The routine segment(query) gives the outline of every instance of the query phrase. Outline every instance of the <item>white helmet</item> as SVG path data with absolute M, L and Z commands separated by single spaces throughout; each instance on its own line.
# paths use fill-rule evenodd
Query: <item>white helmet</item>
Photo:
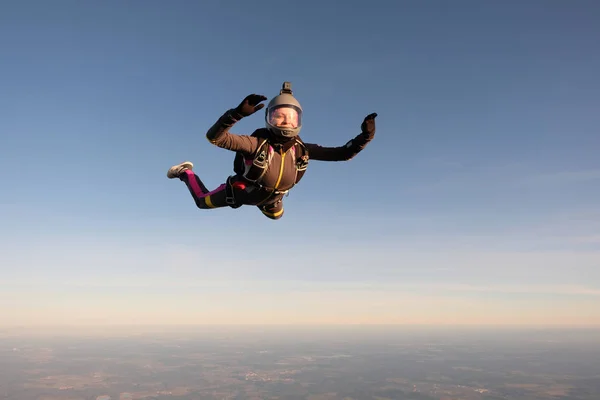
M 294 98 L 290 82 L 284 82 L 280 94 L 271 100 L 265 110 L 265 116 L 266 128 L 276 135 L 287 138 L 291 138 L 298 135 L 302 126 L 302 108 L 299 102 Z

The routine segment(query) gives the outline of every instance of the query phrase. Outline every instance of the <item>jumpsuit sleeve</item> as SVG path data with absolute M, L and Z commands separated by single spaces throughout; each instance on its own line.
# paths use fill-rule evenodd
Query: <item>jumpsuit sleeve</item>
M 334 147 L 324 147 L 320 145 L 311 143 L 305 143 L 305 147 L 307 148 L 309 155 L 309 159 L 313 160 L 328 161 L 347 161 L 351 159 L 361 152 L 374 137 L 374 133 L 365 133 L 367 132 L 358 134 L 355 138 L 348 141 L 344 146 Z
M 251 154 L 257 150 L 258 145 L 258 141 L 256 138 L 249 135 L 243 135 L 231 133 L 229 130 L 235 123 L 242 119 L 242 116 L 238 115 L 233 108 L 225 112 L 209 129 L 206 134 L 208 141 L 218 147 L 236 152 Z

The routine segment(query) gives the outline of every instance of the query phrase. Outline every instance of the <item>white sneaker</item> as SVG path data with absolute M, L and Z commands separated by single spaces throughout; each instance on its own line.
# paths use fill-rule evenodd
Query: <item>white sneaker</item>
M 168 171 L 166 176 L 170 179 L 171 179 L 179 177 L 181 173 L 182 173 L 186 170 L 192 170 L 193 168 L 193 163 L 188 161 L 187 161 L 180 164 L 172 166 Z

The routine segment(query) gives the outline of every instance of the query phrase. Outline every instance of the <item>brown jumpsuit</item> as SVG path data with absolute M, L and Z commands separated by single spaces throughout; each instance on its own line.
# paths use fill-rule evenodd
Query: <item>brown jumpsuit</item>
M 295 149 L 296 138 L 286 139 L 283 143 L 280 139 L 273 137 L 265 127 L 257 131 L 272 138 L 269 142 L 272 154 L 272 158 L 266 171 L 260 181 L 260 186 L 247 181 L 239 174 L 231 176 L 222 184 L 213 191 L 209 191 L 193 171 L 188 170 L 181 174 L 180 179 L 185 182 L 198 208 L 205 209 L 229 206 L 236 208 L 242 205 L 256 205 L 266 217 L 277 220 L 282 217 L 284 211 L 282 198 L 296 182 L 296 167 L 297 157 Z M 206 134 L 207 139 L 213 144 L 221 148 L 242 153 L 245 157 L 252 158 L 260 145 L 261 139 L 257 137 L 248 135 L 238 135 L 228 131 L 239 120 L 234 117 L 234 109 L 230 109 L 222 115 Z M 342 146 L 336 147 L 323 147 L 316 144 L 304 143 L 310 159 L 324 161 L 344 161 L 349 160 L 362 151 L 373 138 L 375 131 L 362 132 Z M 228 203 L 228 198 L 235 197 L 235 204 Z

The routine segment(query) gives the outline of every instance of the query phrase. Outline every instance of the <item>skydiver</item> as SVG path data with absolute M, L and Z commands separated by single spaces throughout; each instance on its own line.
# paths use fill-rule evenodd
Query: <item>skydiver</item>
M 166 174 L 169 179 L 178 178 L 185 183 L 198 208 L 205 209 L 225 207 L 237 208 L 243 205 L 254 205 L 267 217 L 274 220 L 281 218 L 284 212 L 283 199 L 290 189 L 300 181 L 306 170 L 309 160 L 332 161 L 347 161 L 356 156 L 374 138 L 377 113 L 367 114 L 361 125 L 361 133 L 342 146 L 336 147 L 325 147 L 315 144 L 303 142 L 299 135 L 302 125 L 302 107 L 293 95 L 289 81 L 284 83 L 279 95 L 270 100 L 265 111 L 265 128 L 259 128 L 250 135 L 233 134 L 228 130 L 238 121 L 255 113 L 264 107 L 265 96 L 251 93 L 235 108 L 227 110 L 205 134 L 209 142 L 221 148 L 236 152 L 234 163 L 234 175 L 229 176 L 224 183 L 210 192 L 193 170 L 193 163 L 188 161 L 172 166 Z

